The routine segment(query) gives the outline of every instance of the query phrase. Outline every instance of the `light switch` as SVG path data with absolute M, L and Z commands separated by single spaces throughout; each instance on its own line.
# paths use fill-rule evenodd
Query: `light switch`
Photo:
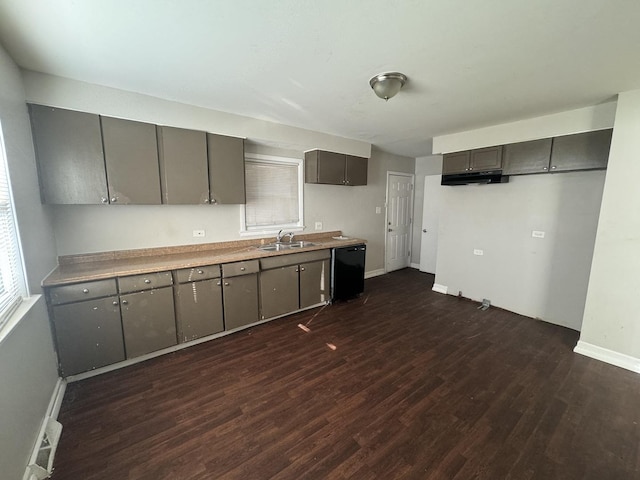
M 473 251 L 474 255 L 482 256 L 484 253 L 482 249 L 474 249 Z
M 545 232 L 543 231 L 534 231 L 536 230 L 532 231 L 532 237 L 535 238 L 544 238 L 545 236 Z
M 322 222 L 315 222 L 315 230 L 322 230 L 323 226 Z
M 377 214 L 381 214 L 381 207 L 377 206 L 379 207 L 375 207 L 375 213 Z

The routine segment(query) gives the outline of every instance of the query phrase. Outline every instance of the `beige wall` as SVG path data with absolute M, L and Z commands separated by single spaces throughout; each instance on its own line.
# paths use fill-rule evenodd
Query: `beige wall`
M 576 351 L 635 371 L 640 373 L 640 322 L 637 305 L 637 300 L 640 287 L 640 194 L 637 181 L 640 174 L 640 89 L 619 95 L 608 168 L 596 240 L 581 337 Z
M 58 378 L 56 364 L 44 300 L 41 296 L 24 303 L 19 311 L 0 334 L 0 477 L 8 479 L 21 479 L 24 472 Z M 46 210 L 40 204 L 34 155 L 24 93 L 18 68 L 0 46 L 0 121 L 2 125 L 24 259 L 29 287 L 32 293 L 37 294 L 40 290 L 40 282 L 49 271 L 54 268 L 56 259 L 51 223 Z

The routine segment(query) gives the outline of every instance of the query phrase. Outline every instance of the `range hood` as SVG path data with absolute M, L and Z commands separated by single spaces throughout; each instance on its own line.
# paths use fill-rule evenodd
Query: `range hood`
M 443 174 L 442 177 L 441 185 L 451 185 L 481 184 L 504 183 L 508 183 L 509 179 L 509 176 L 503 176 L 501 170 L 494 170 L 490 171 L 482 171 L 454 174 Z

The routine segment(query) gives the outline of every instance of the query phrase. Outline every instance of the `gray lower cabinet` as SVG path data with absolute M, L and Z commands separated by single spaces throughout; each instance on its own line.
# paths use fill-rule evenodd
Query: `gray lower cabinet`
M 300 265 L 299 280 L 299 308 L 305 308 L 330 301 L 330 260 L 325 260 L 306 263 Z
M 29 109 L 40 182 L 42 202 L 49 204 L 95 204 L 108 203 L 108 196 L 99 115 L 38 105 L 29 105 Z
M 260 293 L 261 319 L 271 318 L 298 310 L 299 306 L 299 265 L 292 265 L 273 269 L 261 271 L 260 276 Z
M 107 178 L 110 200 L 111 204 L 161 204 L 161 198 L 156 127 L 152 124 L 108 117 L 101 117 L 101 122 Z
M 52 314 L 61 373 L 65 377 L 125 360 L 122 325 L 120 315 L 119 301 L 117 295 L 104 298 L 89 300 L 61 305 L 52 306 Z
M 175 289 L 175 296 L 176 318 L 179 338 L 181 342 L 185 342 L 216 333 L 224 331 L 222 295 L 222 285 L 220 277 L 220 269 L 218 265 L 178 270 L 176 274 L 178 284 Z
M 257 322 L 259 317 L 258 277 L 259 265 L 257 260 L 238 262 L 222 265 L 223 287 L 224 317 L 225 330 L 231 330 L 246 325 Z
M 136 357 L 178 344 L 177 343 L 176 325 L 175 320 L 173 291 L 172 287 L 164 287 L 156 289 L 120 295 L 121 303 L 122 322 L 126 354 L 128 359 Z
M 266 258 L 260 260 L 261 265 L 260 282 L 260 293 L 261 319 L 267 319 L 293 312 L 298 310 L 330 301 L 330 250 L 325 250 L 314 251 Z

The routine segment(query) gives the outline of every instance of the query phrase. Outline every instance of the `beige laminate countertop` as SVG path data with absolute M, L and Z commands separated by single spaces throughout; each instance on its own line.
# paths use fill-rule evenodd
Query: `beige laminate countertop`
M 342 235 L 340 231 L 318 234 L 296 235 L 294 239 L 314 242 L 313 246 L 280 251 L 265 251 L 258 249 L 259 245 L 274 242 L 273 238 L 234 241 L 192 246 L 159 248 L 111 252 L 63 257 L 59 257 L 59 266 L 43 280 L 42 287 L 50 287 L 81 282 L 139 274 L 250 260 L 283 255 L 362 244 L 367 242 L 360 238 L 333 239 Z

